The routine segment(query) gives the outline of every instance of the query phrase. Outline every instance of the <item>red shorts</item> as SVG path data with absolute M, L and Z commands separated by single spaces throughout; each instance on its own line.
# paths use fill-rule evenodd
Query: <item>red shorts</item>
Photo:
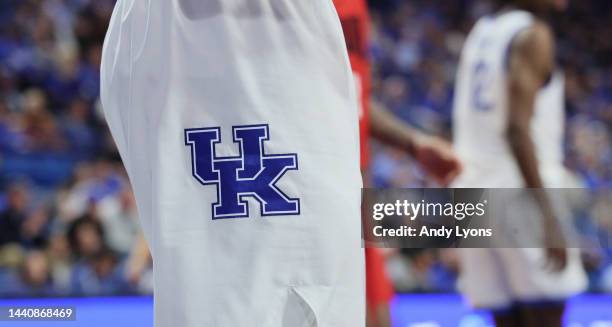
M 366 248 L 365 251 L 366 273 L 366 298 L 368 307 L 372 308 L 382 304 L 388 304 L 394 296 L 394 291 L 385 267 L 385 259 L 382 254 L 380 249 L 376 248 Z

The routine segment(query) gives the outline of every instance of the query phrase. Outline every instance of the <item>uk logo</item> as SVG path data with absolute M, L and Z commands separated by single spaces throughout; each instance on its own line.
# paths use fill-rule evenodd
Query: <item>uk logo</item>
M 221 143 L 221 127 L 185 129 L 185 145 L 190 147 L 192 162 L 192 175 L 201 184 L 206 186 L 215 185 L 217 193 L 217 201 L 212 204 L 212 219 L 249 217 L 249 205 L 246 198 L 252 198 L 259 202 L 261 216 L 289 215 L 300 215 L 300 199 L 287 196 L 276 184 L 284 175 L 288 171 L 298 169 L 298 159 L 296 153 L 280 154 L 266 154 L 265 149 L 265 143 L 270 140 L 268 124 L 235 126 L 232 128 L 233 142 L 237 144 L 239 149 L 239 156 L 217 156 L 215 145 Z

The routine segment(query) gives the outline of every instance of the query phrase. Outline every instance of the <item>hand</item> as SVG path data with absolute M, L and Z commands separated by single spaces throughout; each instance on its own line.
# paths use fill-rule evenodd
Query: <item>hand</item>
M 547 268 L 554 272 L 561 272 L 566 268 L 567 264 L 567 248 L 547 248 L 546 251 L 547 261 L 545 265 Z
M 546 255 L 545 267 L 554 272 L 561 272 L 567 267 L 567 248 L 565 238 L 558 221 L 554 218 L 545 218 L 544 233 L 544 240 Z
M 428 175 L 432 177 L 443 186 L 447 186 L 458 176 L 462 169 L 460 162 L 449 143 L 437 137 L 428 136 L 422 135 L 415 144 L 414 155 L 416 159 Z
M 138 285 L 141 279 L 143 271 L 144 270 L 142 266 L 134 263 L 132 259 L 131 263 L 129 260 L 126 267 L 125 274 L 125 278 L 127 282 L 131 285 Z

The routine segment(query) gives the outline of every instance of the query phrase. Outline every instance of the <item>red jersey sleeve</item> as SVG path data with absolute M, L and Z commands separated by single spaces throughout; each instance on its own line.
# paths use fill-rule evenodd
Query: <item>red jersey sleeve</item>
M 369 153 L 368 149 L 369 127 L 369 116 L 368 112 L 370 89 L 370 68 L 368 55 L 369 23 L 369 18 L 367 10 L 367 5 L 365 0 L 334 0 L 334 1 L 342 26 L 352 68 L 356 84 L 356 88 L 359 98 L 359 113 L 361 160 L 362 169 L 366 169 Z

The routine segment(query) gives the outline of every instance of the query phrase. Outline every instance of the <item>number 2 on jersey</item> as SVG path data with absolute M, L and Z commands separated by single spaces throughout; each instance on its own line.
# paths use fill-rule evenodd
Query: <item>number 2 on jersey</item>
M 492 107 L 491 100 L 486 98 L 486 89 L 490 82 L 490 77 L 489 66 L 483 61 L 478 61 L 473 69 L 472 94 L 472 105 L 475 110 L 480 111 L 489 111 Z

